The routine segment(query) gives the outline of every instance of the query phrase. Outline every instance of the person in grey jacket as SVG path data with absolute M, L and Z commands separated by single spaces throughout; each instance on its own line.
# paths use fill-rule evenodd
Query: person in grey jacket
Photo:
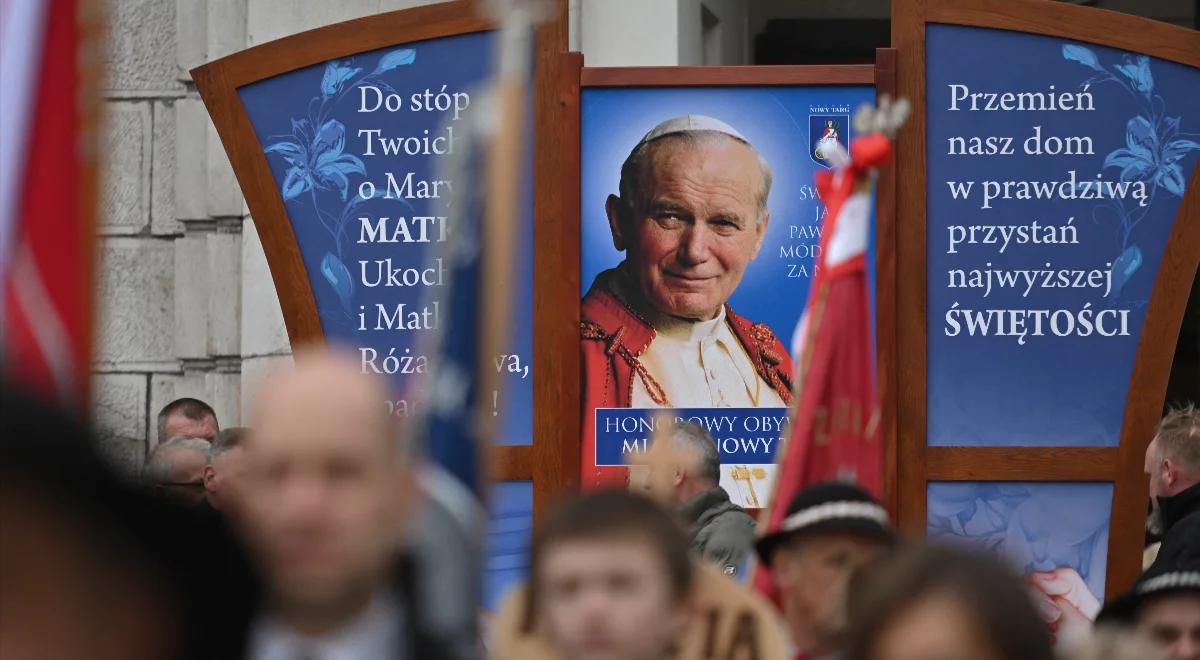
M 726 575 L 737 576 L 755 547 L 755 521 L 743 508 L 733 503 L 728 494 L 720 485 L 720 457 L 715 440 L 703 427 L 693 422 L 676 422 L 670 434 L 677 445 L 695 452 L 698 459 L 693 470 L 677 471 L 673 481 L 677 511 L 689 528 L 691 548 L 696 555 L 714 565 Z

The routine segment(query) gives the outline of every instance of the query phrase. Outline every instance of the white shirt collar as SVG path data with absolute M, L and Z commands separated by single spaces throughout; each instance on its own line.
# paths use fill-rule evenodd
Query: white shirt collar
M 726 317 L 725 307 L 721 306 L 718 316 L 713 319 L 704 321 L 686 320 L 662 314 L 655 315 L 652 321 L 658 336 L 669 339 L 690 342 L 696 342 L 711 338 L 715 339 L 725 323 Z
M 294 660 L 298 658 L 310 658 L 314 660 L 357 660 L 361 658 L 374 658 L 389 659 L 401 657 L 404 613 L 390 593 L 380 592 L 373 598 L 365 609 L 339 629 L 323 636 L 309 636 L 294 630 L 278 619 L 270 616 L 260 617 L 251 630 L 249 660 Z

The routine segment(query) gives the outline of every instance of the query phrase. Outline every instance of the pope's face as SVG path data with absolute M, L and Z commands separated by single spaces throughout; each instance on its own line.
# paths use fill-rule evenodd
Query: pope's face
M 769 218 L 758 219 L 758 200 L 764 181 L 757 157 L 747 145 L 724 137 L 698 141 L 666 138 L 664 142 L 654 146 L 640 176 L 640 199 L 623 199 L 609 196 L 607 210 L 617 249 L 627 251 L 626 262 L 645 300 L 660 312 L 680 318 L 706 320 L 715 318 L 740 282 L 750 261 L 758 254 Z

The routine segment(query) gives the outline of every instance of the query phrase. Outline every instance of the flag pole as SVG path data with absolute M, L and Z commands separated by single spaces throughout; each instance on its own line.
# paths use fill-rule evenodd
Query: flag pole
M 489 144 L 485 182 L 486 199 L 482 227 L 481 277 L 477 364 L 479 392 L 474 413 L 484 466 L 492 466 L 489 454 L 498 429 L 500 375 L 494 364 L 494 357 L 504 352 L 511 324 L 511 308 L 515 298 L 514 263 L 526 170 L 524 166 L 528 141 L 525 137 L 530 56 L 532 52 L 532 16 L 520 1 L 490 2 L 489 16 L 499 23 L 496 72 L 491 91 L 491 118 L 484 118 Z

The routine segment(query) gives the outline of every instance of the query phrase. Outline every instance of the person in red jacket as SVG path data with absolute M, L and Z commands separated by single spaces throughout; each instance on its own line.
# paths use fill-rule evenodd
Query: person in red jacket
M 724 122 L 700 115 L 685 115 L 661 123 L 644 136 L 623 163 L 618 194 L 608 196 L 606 208 L 615 248 L 626 253 L 622 263 L 597 275 L 582 302 L 581 339 L 585 433 L 583 458 L 585 473 L 594 468 L 594 409 L 600 407 L 784 407 L 791 402 L 792 364 L 785 347 L 766 324 L 755 323 L 735 313 L 727 302 L 761 247 L 770 218 L 767 203 L 771 185 L 771 168 L 742 134 Z M 596 469 L 584 485 L 600 486 L 624 479 L 623 468 Z

